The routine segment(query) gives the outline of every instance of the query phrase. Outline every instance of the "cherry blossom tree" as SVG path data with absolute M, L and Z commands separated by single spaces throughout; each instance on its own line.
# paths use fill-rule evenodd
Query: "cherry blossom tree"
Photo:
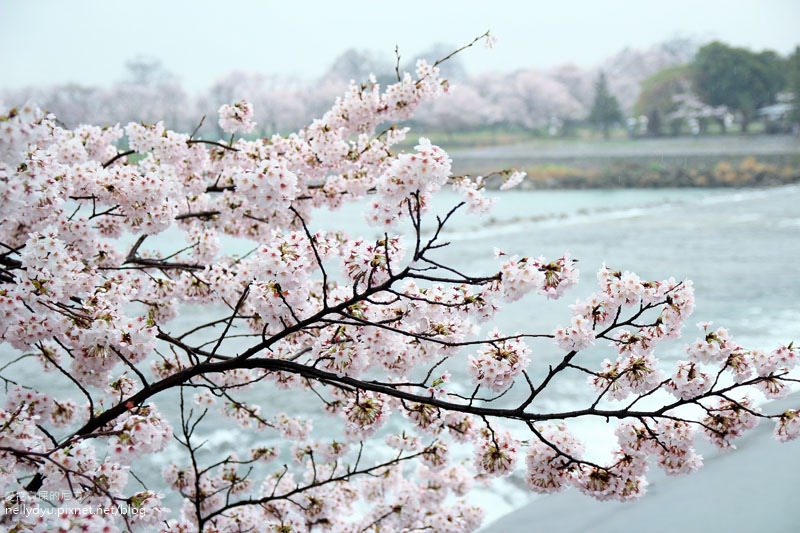
M 4 101 L 27 102 L 36 102 L 37 106 L 55 114 L 60 125 L 74 127 L 84 124 L 108 125 L 115 122 L 126 123 L 130 121 L 154 122 L 161 120 L 174 129 L 191 129 L 198 118 L 195 107 L 177 78 L 156 60 L 145 58 L 137 58 L 126 62 L 126 74 L 123 79 L 107 87 L 70 84 L 29 88 L 10 92 L 2 96 Z
M 195 111 L 192 105 L 187 108 L 188 96 L 178 79 L 156 60 L 147 58 L 138 58 L 126 62 L 127 76 L 122 80 L 105 91 L 104 106 L 106 110 L 106 116 L 122 123 L 133 121 L 152 123 L 162 120 L 172 128 L 180 130 L 191 128 L 195 119 L 192 115 Z
M 265 134 L 293 131 L 302 127 L 310 117 L 309 107 L 305 97 L 305 84 L 295 80 L 238 71 L 229 74 L 215 83 L 205 96 L 200 98 L 199 106 L 208 117 L 223 104 L 244 99 L 253 105 L 255 112 L 254 119 L 257 123 L 259 132 Z M 217 129 L 217 135 L 225 134 L 223 130 Z
M 597 292 L 572 306 L 572 320 L 542 332 L 481 331 L 507 302 L 563 298 L 578 281 L 577 262 L 569 257 L 511 256 L 496 250 L 496 267 L 490 272 L 466 272 L 441 260 L 448 228 L 459 211 L 483 212 L 491 208 L 479 177 L 452 175 L 449 155 L 423 138 L 408 153 L 392 150 L 409 132 L 391 125 L 409 118 L 421 104 L 449 92 L 436 63 L 417 62 L 416 71 L 389 85 L 352 84 L 327 113 L 293 135 L 248 140 L 235 137 L 255 130 L 253 105 L 243 101 L 221 106 L 218 119 L 227 139 L 218 141 L 167 130 L 162 123 L 65 129 L 32 105 L 7 111 L 0 121 L 0 244 L 0 339 L 4 342 L 1 374 L 7 390 L 0 412 L 0 477 L 6 508 L 35 503 L 44 490 L 81 502 L 50 516 L 5 513 L 0 520 L 14 531 L 470 531 L 481 524 L 482 511 L 463 499 L 475 480 L 490 480 L 522 469 L 531 491 L 549 493 L 572 487 L 602 500 L 631 500 L 643 495 L 651 461 L 672 474 L 692 473 L 703 464 L 693 445 L 698 434 L 724 449 L 760 421 L 772 421 L 779 441 L 800 435 L 799 412 L 761 413 L 750 393 L 779 397 L 795 382 L 796 351 L 791 344 L 764 351 L 741 347 L 725 329 L 704 324 L 680 363 L 669 369 L 654 353 L 660 343 L 678 337 L 695 304 L 689 280 L 643 280 L 632 272 L 604 266 L 597 274 Z M 611 420 L 619 444 L 612 461 L 594 462 L 568 426 L 576 419 Z M 361 209 L 382 235 L 374 240 L 313 227 L 319 210 Z M 579 376 L 593 392 L 593 403 L 570 411 L 550 410 L 542 400 L 557 382 Z M 170 458 L 159 487 L 141 481 L 150 457 L 159 452 Z M 222 427 L 237 428 L 239 436 L 217 455 L 209 452 L 208 435 Z M 431 199 L 447 187 L 464 197 L 446 212 L 436 212 Z M 544 369 L 537 358 L 544 344 L 559 347 L 559 362 Z M 42 374 L 28 384 L 13 378 L 19 365 L 38 365 Z M 594 345 L 605 345 L 611 356 L 600 364 L 584 355 Z M 320 407 L 314 420 L 296 414 L 315 402 Z M 518 172 L 505 174 L 508 189 L 525 178 Z M 473 460 L 463 465 L 454 457 L 470 448 Z M 124 135 L 130 149 L 117 149 Z M 335 429 L 318 432 L 311 423 Z M 234 242 L 246 252 L 230 253 Z
M 572 64 L 566 64 L 550 69 L 547 73 L 550 77 L 562 84 L 568 91 L 586 110 L 590 109 L 594 95 L 594 82 L 596 78 L 596 74 L 594 71 L 582 68 Z
M 602 70 L 607 74 L 611 91 L 617 96 L 623 111 L 628 112 L 632 109 L 642 89 L 641 84 L 647 78 L 666 68 L 673 67 L 690 63 L 699 47 L 698 43 L 690 39 L 676 38 L 656 44 L 645 49 L 635 49 L 627 47 L 605 60 L 601 66 Z
M 421 109 L 417 119 L 421 124 L 429 128 L 441 130 L 449 134 L 472 129 L 484 124 L 491 118 L 491 108 L 488 102 L 476 89 L 469 85 L 458 85 L 451 88 L 452 94 L 447 97 L 434 100 Z
M 72 128 L 82 123 L 98 123 L 102 121 L 103 115 L 108 116 L 109 110 L 106 106 L 107 98 L 103 90 L 96 87 L 90 87 L 77 84 L 66 84 L 49 87 L 39 87 L 34 89 L 13 91 L 5 95 L 4 102 L 12 101 L 17 102 L 34 101 L 44 109 L 56 111 L 59 123 Z
M 546 128 L 555 121 L 563 121 L 585 117 L 586 109 L 570 92 L 566 86 L 546 73 L 533 69 L 527 69 L 504 75 L 486 75 L 479 77 L 476 81 L 479 93 L 489 101 L 492 107 L 498 110 L 503 122 L 533 131 Z

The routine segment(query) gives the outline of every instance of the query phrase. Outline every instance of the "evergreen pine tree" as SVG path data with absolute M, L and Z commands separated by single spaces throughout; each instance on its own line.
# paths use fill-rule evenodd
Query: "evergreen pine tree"
M 604 138 L 608 139 L 611 126 L 615 123 L 621 122 L 623 117 L 617 99 L 609 91 L 605 75 L 602 70 L 595 84 L 595 94 L 592 108 L 589 119 L 591 123 L 603 133 Z

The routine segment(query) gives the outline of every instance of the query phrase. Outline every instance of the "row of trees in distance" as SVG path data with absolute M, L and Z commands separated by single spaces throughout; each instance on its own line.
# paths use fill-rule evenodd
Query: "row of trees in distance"
M 800 48 L 786 59 L 771 51 L 757 53 L 715 42 L 701 46 L 689 39 L 676 39 L 644 49 L 626 48 L 592 69 L 567 64 L 547 69 L 528 68 L 510 72 L 485 72 L 471 76 L 457 59 L 443 66 L 443 74 L 454 84 L 451 96 L 429 103 L 414 125 L 448 135 L 466 131 L 513 131 L 547 135 L 571 135 L 579 128 L 590 126 L 607 137 L 613 128 L 624 126 L 632 136 L 706 132 L 715 123 L 723 132 L 735 122 L 746 132 L 764 106 L 778 104 L 777 112 L 788 109 L 781 130 L 800 120 L 797 111 L 791 116 L 791 94 L 800 94 Z M 351 80 L 366 81 L 372 73 L 382 86 L 395 81 L 394 57 L 352 49 L 341 54 L 318 80 L 303 80 L 243 71 L 231 72 L 206 90 L 190 94 L 175 76 L 154 59 L 129 60 L 125 78 L 105 88 L 72 84 L 7 91 L 0 95 L 0 101 L 14 106 L 30 100 L 55 113 L 68 127 L 83 123 L 107 124 L 164 120 L 169 128 L 191 132 L 201 115 L 213 116 L 220 105 L 243 98 L 253 102 L 260 135 L 296 130 L 323 112 Z M 450 46 L 436 45 L 418 57 L 438 57 Z M 205 134 L 221 134 L 213 120 L 203 126 Z M 403 61 L 412 71 L 416 56 Z
M 695 133 L 705 132 L 711 124 L 717 124 L 724 133 L 735 119 L 742 132 L 747 132 L 752 124 L 761 116 L 767 123 L 767 128 L 777 131 L 789 129 L 800 121 L 800 108 L 795 100 L 800 93 L 800 46 L 785 59 L 773 51 L 754 52 L 748 49 L 732 47 L 720 42 L 712 42 L 700 48 L 691 62 L 675 65 L 661 70 L 644 80 L 641 86 L 641 92 L 633 109 L 634 115 L 645 116 L 646 132 L 652 135 L 660 134 L 665 130 L 673 134 L 679 133 L 686 125 Z

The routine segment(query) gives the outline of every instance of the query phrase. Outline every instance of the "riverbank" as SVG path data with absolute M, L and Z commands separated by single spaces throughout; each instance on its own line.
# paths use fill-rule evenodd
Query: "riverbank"
M 792 136 L 758 136 L 727 136 L 599 141 L 543 139 L 539 141 L 453 151 L 454 171 L 458 174 L 487 175 L 506 168 L 516 168 L 527 171 L 529 177 L 519 186 L 524 189 L 664 188 L 685 187 L 764 187 L 800 183 L 800 139 Z M 500 177 L 488 179 L 488 187 L 495 188 L 503 182 Z

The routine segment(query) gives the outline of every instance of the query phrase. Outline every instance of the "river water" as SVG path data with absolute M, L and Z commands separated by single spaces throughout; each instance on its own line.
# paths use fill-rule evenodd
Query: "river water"
M 781 343 L 800 339 L 800 283 L 797 278 L 800 261 L 800 186 L 761 190 L 660 189 L 656 190 L 527 191 L 495 192 L 496 204 L 491 214 L 481 218 L 465 213 L 456 215 L 444 238 L 453 244 L 438 253 L 441 261 L 473 274 L 489 274 L 498 267 L 492 251 L 496 246 L 508 253 L 556 258 L 566 251 L 579 260 L 581 282 L 556 303 L 534 295 L 506 308 L 492 324 L 483 325 L 483 333 L 495 326 L 508 333 L 520 331 L 544 333 L 569 320 L 568 305 L 596 290 L 595 273 L 604 261 L 615 269 L 636 271 L 643 279 L 692 279 L 698 304 L 683 338 L 656 353 L 666 362 L 683 358 L 682 346 L 695 338 L 694 323 L 705 319 L 726 327 L 742 346 L 770 349 Z M 303 393 L 277 391 L 270 386 L 258 386 L 245 396 L 263 405 L 266 413 L 279 412 L 317 417 L 315 435 L 323 438 L 339 431 L 340 423 L 321 413 L 320 403 Z M 592 397 L 583 377 L 575 374 L 554 380 L 552 388 L 532 407 L 541 412 L 589 406 Z M 530 496 L 517 476 L 487 488 L 481 488 L 471 497 L 488 509 L 487 519 L 494 518 L 526 502 Z M 362 203 L 334 213 L 319 213 L 311 222 L 311 229 L 345 229 L 350 235 L 379 236 L 379 230 L 364 223 Z M 211 420 L 204 433 L 209 452 L 229 450 L 239 444 L 267 444 L 278 442 L 274 434 L 246 435 L 216 426 Z M 604 421 L 594 420 L 576 423 L 574 430 L 600 457 L 612 447 Z M 533 351 L 531 373 L 539 378 L 561 354 L 550 340 L 530 342 Z M 152 467 L 139 474 L 156 485 L 161 466 L 180 457 L 176 448 L 150 458 Z M 34 365 L 25 365 L 12 372 L 24 382 L 35 387 L 43 379 Z M 431 213 L 443 214 L 459 198 L 448 192 L 437 197 L 431 206 Z M 604 357 L 613 357 L 611 348 L 600 346 L 585 355 L 582 363 L 597 366 Z M 467 381 L 466 358 L 454 358 L 449 367 L 456 381 Z M 189 312 L 169 326 L 176 333 L 203 319 Z M 158 406 L 170 417 L 176 416 L 175 397 L 167 394 Z M 381 456 L 385 451 L 380 444 L 366 451 L 369 456 Z M 466 459 L 470 451 L 456 448 L 455 455 Z M 11 355 L 6 345 L 0 347 L 4 361 Z
M 464 253 L 455 257 L 466 265 L 489 266 L 493 260 L 485 252 L 496 245 L 511 253 L 542 254 L 549 258 L 567 251 L 580 261 L 581 283 L 556 303 L 536 298 L 501 315 L 502 328 L 507 331 L 549 331 L 554 322 L 567 323 L 567 304 L 596 290 L 594 274 L 604 261 L 614 268 L 634 271 L 644 279 L 691 279 L 694 283 L 697 305 L 681 339 L 656 350 L 660 360 L 667 362 L 685 358 L 682 347 L 696 337 L 695 322 L 709 320 L 728 329 L 737 341 L 745 347 L 770 349 L 800 338 L 800 283 L 798 266 L 800 259 L 800 187 L 794 186 L 763 190 L 626 190 L 511 192 L 498 195 L 493 223 L 488 226 L 476 223 L 472 231 L 461 231 L 454 236 Z M 543 411 L 589 406 L 592 392 L 580 375 L 560 380 L 538 408 Z M 511 479 L 475 496 L 494 516 L 530 498 L 518 479 Z M 585 420 L 570 426 L 600 461 L 614 444 L 604 420 Z M 550 343 L 534 343 L 533 373 L 540 374 L 559 355 Z M 611 349 L 600 347 L 581 355 L 583 363 L 596 364 L 605 357 L 613 358 Z
M 490 273 L 497 266 L 492 251 L 496 246 L 510 254 L 556 257 L 567 251 L 580 262 L 581 282 L 556 303 L 534 296 L 506 308 L 491 325 L 505 332 L 549 332 L 558 324 L 567 324 L 569 317 L 568 305 L 598 289 L 594 275 L 604 262 L 615 269 L 636 271 L 643 279 L 691 279 L 694 283 L 697 304 L 680 340 L 664 344 L 656 353 L 665 364 L 685 358 L 683 346 L 697 337 L 696 321 L 708 321 L 727 327 L 736 340 L 745 347 L 770 349 L 800 338 L 800 278 L 800 186 L 790 186 L 772 189 L 691 189 L 547 191 L 513 191 L 492 193 L 497 202 L 491 214 L 483 218 L 463 214 L 456 217 L 445 238 L 453 243 L 440 254 L 445 263 L 470 273 Z M 584 407 L 592 403 L 592 391 L 578 373 L 555 379 L 550 390 L 537 400 L 535 409 L 544 412 Z M 472 496 L 488 510 L 487 520 L 500 515 L 530 499 L 519 477 L 513 477 L 479 490 Z M 591 457 L 601 460 L 610 453 L 614 441 L 604 420 L 581 420 L 569 427 L 586 443 Z M 540 377 L 561 355 L 551 341 L 534 341 L 531 374 Z M 596 367 L 605 356 L 613 359 L 613 350 L 602 344 L 580 356 L 583 363 Z M 442 194 L 432 205 L 433 212 L 444 213 L 457 197 Z M 339 213 L 336 219 L 360 227 L 360 214 Z M 450 367 L 455 378 L 466 378 L 462 367 Z M 512 404 L 524 391 L 522 387 L 505 398 Z M 664 401 L 657 395 L 652 402 Z

